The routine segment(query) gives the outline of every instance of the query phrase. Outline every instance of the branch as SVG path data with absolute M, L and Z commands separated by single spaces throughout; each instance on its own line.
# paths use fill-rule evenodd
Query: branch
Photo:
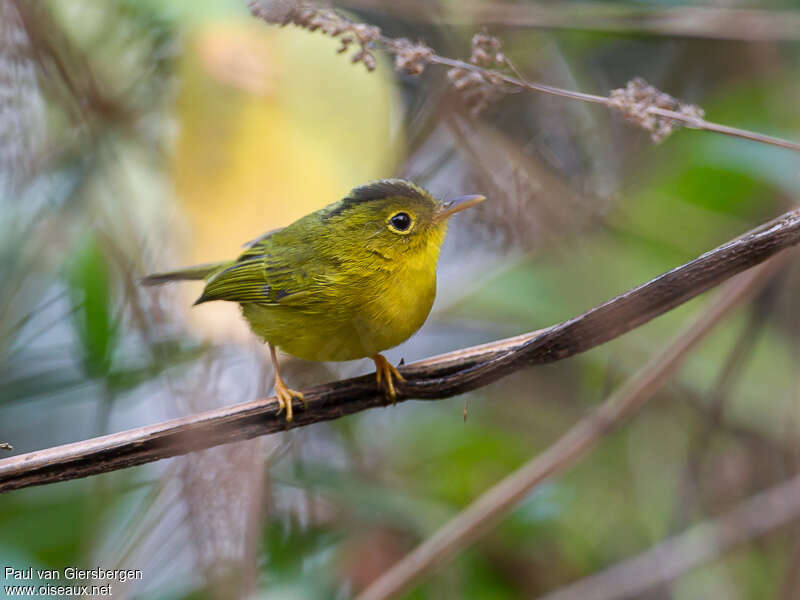
M 771 273 L 775 266 L 774 261 L 769 265 L 764 265 L 732 282 L 720 293 L 713 304 L 697 319 L 686 327 L 668 346 L 598 408 L 573 426 L 553 444 L 493 486 L 365 589 L 355 600 L 387 600 L 407 591 L 438 566 L 471 544 L 500 520 L 535 488 L 554 475 L 563 471 L 577 463 L 608 433 L 647 402 L 682 364 L 690 352 L 721 319 Z
M 621 598 L 638 597 L 649 588 L 672 581 L 693 568 L 715 559 L 736 546 L 759 537 L 800 517 L 800 475 L 753 496 L 718 518 L 704 522 L 658 544 L 649 550 L 633 558 L 621 562 L 601 572 L 543 596 L 540 600 L 613 600 Z
M 402 368 L 407 381 L 398 386 L 398 400 L 446 398 L 487 385 L 513 372 L 529 366 L 562 360 L 598 346 L 640 326 L 739 273 L 800 242 L 800 209 L 795 209 L 695 259 L 574 318 L 546 329 L 438 356 Z M 308 403 L 305 409 L 299 404 L 295 407 L 295 420 L 287 425 L 274 398 L 261 399 L 88 440 L 33 452 L 0 460 L 0 492 L 116 470 L 216 446 L 332 419 L 384 405 L 384 398 L 377 392 L 373 374 L 302 390 Z

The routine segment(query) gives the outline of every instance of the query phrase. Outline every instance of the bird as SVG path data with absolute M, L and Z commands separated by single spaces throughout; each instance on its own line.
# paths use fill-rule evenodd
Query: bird
M 449 201 L 440 201 L 424 188 L 406 179 L 381 179 L 356 187 L 345 197 L 303 217 L 284 228 L 270 231 L 246 245 L 243 252 L 234 260 L 204 264 L 150 275 L 141 280 L 147 286 L 182 280 L 205 280 L 205 286 L 195 305 L 213 301 L 239 302 L 242 314 L 252 331 L 268 345 L 274 376 L 274 387 L 280 413 L 285 409 L 287 422 L 293 421 L 293 399 L 306 403 L 302 393 L 288 387 L 281 376 L 275 349 L 309 361 L 344 361 L 370 357 L 376 366 L 376 385 L 393 402 L 396 398 L 395 382 L 404 382 L 402 374 L 380 353 L 405 341 L 423 325 L 430 312 L 436 293 L 436 267 L 449 220 L 453 215 L 486 200 L 481 194 L 465 195 Z

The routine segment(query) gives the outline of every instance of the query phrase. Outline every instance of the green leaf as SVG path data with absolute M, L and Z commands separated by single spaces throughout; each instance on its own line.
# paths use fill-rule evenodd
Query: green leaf
M 89 237 L 73 254 L 67 268 L 67 281 L 74 310 L 75 327 L 83 349 L 82 362 L 87 375 L 91 377 L 104 377 L 110 372 L 113 352 L 117 341 L 117 325 L 112 316 L 112 298 L 109 269 L 105 255 L 95 237 Z

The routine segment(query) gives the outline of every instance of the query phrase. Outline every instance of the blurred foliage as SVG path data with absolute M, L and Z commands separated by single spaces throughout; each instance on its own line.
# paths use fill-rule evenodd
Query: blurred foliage
M 21 453 L 256 397 L 268 391 L 259 349 L 244 332 L 235 307 L 189 308 L 197 288 L 142 290 L 136 280 L 150 270 L 231 256 L 242 242 L 334 200 L 350 187 L 376 177 L 409 173 L 443 197 L 480 190 L 491 197 L 470 223 L 454 223 L 442 260 L 439 299 L 424 329 L 391 355 L 411 359 L 549 325 L 567 319 L 692 258 L 789 208 L 799 192 L 798 157 L 785 150 L 684 129 L 659 146 L 602 108 L 522 93 L 501 98 L 478 122 L 468 119 L 435 67 L 417 79 L 394 74 L 387 58 L 372 75 L 335 54 L 336 41 L 301 31 L 271 29 L 249 17 L 243 1 L 211 0 L 193 3 L 73 0 L 30 3 L 0 0 L 0 141 L 0 438 Z M 661 348 L 707 301 L 701 297 L 615 341 L 562 363 L 525 370 L 463 398 L 400 405 L 158 464 L 0 496 L 0 566 L 142 568 L 144 580 L 113 585 L 115 598 L 350 598 L 493 484 L 545 448 Z M 410 599 L 506 599 L 537 596 L 625 559 L 797 472 L 799 417 L 797 411 L 800 271 L 794 263 L 709 336 L 640 416 L 609 436 L 581 464 L 536 490 L 493 531 L 406 596 Z M 493 29 L 519 70 L 533 80 L 600 94 L 640 75 L 675 96 L 700 105 L 711 120 L 800 140 L 800 56 L 797 41 L 745 42 L 659 35 L 509 27 Z M 647 598 L 793 598 L 797 529 L 786 527 L 683 576 Z M 425 39 L 444 55 L 465 57 L 473 27 L 436 25 L 457 3 L 430 3 L 426 10 L 365 8 L 356 15 L 400 36 Z M 296 368 L 309 383 L 369 368 L 360 363 L 322 372 L 304 364 Z M 758 8 L 798 12 L 800 3 L 775 1 Z M 631 6 L 680 6 L 668 1 Z
M 117 326 L 111 313 L 112 303 L 108 265 L 102 252 L 95 239 L 90 237 L 82 241 L 82 247 L 76 248 L 69 253 L 71 262 L 68 266 L 68 285 L 72 298 L 72 312 L 75 319 L 74 327 L 78 335 L 81 348 L 85 353 L 81 360 L 86 374 L 89 378 L 104 377 L 111 371 L 112 355 L 115 347 Z

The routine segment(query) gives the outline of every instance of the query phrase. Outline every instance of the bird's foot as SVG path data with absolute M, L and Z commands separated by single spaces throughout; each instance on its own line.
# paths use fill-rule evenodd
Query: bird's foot
M 371 357 L 376 366 L 376 379 L 378 387 L 382 389 L 387 398 L 394 404 L 397 396 L 394 381 L 405 382 L 404 378 L 394 366 L 381 354 L 377 354 Z
M 285 409 L 286 411 L 286 419 L 287 423 L 293 421 L 293 399 L 296 398 L 302 402 L 304 407 L 306 407 L 306 401 L 304 397 L 304 394 L 298 391 L 288 388 L 280 378 L 277 378 L 274 386 L 275 390 L 275 394 L 279 405 L 278 415 Z

